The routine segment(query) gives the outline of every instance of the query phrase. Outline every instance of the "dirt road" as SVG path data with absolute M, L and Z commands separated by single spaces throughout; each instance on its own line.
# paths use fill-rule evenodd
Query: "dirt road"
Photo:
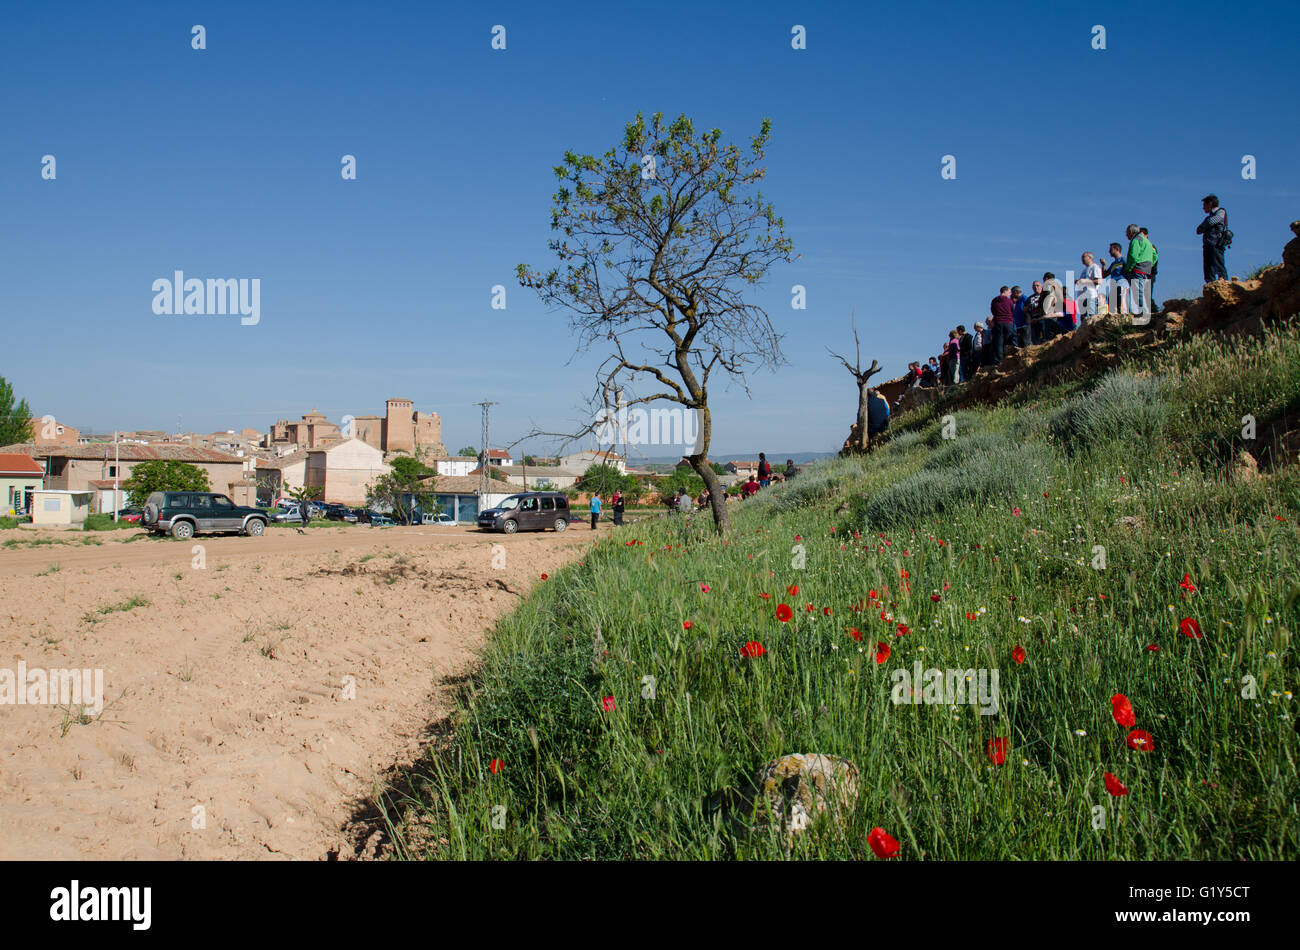
M 540 578 L 590 549 L 593 535 L 582 527 L 560 534 L 485 535 L 467 528 L 351 526 L 296 530 L 276 528 L 260 538 L 127 539 L 137 531 L 86 533 L 0 531 L 0 674 L 25 668 L 103 670 L 103 714 L 79 717 L 79 708 L 7 703 L 0 692 L 0 858 L 320 858 L 332 851 L 350 852 L 339 828 L 379 773 L 416 755 L 421 729 L 443 712 L 436 682 L 466 670 L 490 625 Z

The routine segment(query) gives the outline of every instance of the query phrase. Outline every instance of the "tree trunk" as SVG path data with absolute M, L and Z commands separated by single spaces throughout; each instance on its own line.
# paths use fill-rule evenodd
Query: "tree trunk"
M 869 406 L 869 389 L 866 379 L 861 379 L 858 384 L 859 392 L 859 401 L 857 413 L 857 423 L 859 438 L 859 448 L 865 450 L 869 439 L 868 430 Z
M 728 531 L 728 512 L 726 508 L 726 502 L 718 476 L 707 463 L 709 446 L 711 441 L 711 415 L 707 407 L 701 410 L 701 431 L 696 447 L 698 452 L 687 457 L 696 473 L 700 476 L 709 492 L 716 533 L 723 535 Z

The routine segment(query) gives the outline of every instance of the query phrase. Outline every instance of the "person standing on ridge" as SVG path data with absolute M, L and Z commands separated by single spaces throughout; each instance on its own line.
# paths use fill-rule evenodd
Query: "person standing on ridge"
M 625 500 L 620 490 L 616 490 L 612 497 L 611 502 L 613 514 L 613 522 L 614 526 L 622 526 L 625 507 Z
M 769 486 L 771 479 L 771 466 L 766 458 L 765 453 L 759 452 L 759 460 L 757 468 L 758 480 L 761 487 L 765 488 Z
M 1151 244 L 1145 238 L 1136 224 L 1130 224 L 1126 229 L 1126 236 L 1130 242 L 1125 264 L 1125 274 L 1129 279 L 1131 308 L 1135 314 L 1150 314 L 1150 277 L 1155 260 L 1155 255 Z
M 591 530 L 596 530 L 601 510 L 601 500 L 598 493 L 593 493 L 590 502 L 589 511 L 590 509 L 590 522 Z
M 999 293 L 991 302 L 990 309 L 992 317 L 992 344 L 989 353 L 989 365 L 1000 366 L 1004 358 L 1007 347 L 1011 344 L 1015 323 L 1015 297 L 1019 295 L 1019 288 L 1013 289 L 1004 285 L 1000 288 Z
M 1158 250 L 1154 244 L 1151 244 L 1154 257 L 1150 279 L 1149 289 L 1152 311 L 1158 309 L 1158 305 L 1155 301 L 1154 292 L 1154 286 L 1158 271 Z M 1147 227 L 1139 227 L 1141 235 L 1149 241 L 1149 233 Z
M 1203 199 L 1203 206 L 1206 216 L 1195 232 L 1202 235 L 1203 249 L 1203 270 L 1205 283 L 1227 278 L 1225 251 L 1231 242 L 1225 239 L 1230 233 L 1227 228 L 1226 209 L 1220 208 L 1217 196 L 1210 194 Z

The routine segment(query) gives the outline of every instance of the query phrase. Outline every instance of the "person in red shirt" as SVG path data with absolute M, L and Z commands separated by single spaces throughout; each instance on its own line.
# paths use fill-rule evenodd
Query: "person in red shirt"
M 752 474 L 748 481 L 742 487 L 742 498 L 748 498 L 760 491 L 761 485 Z

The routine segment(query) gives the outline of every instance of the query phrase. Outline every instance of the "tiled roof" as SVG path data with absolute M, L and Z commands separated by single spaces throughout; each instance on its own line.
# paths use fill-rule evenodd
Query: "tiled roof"
M 305 462 L 309 452 L 305 450 L 299 450 L 284 456 L 273 459 L 257 459 L 257 469 L 280 470 L 300 462 Z
M 5 453 L 0 455 L 0 475 L 44 475 L 44 468 L 29 455 L 22 453 Z
M 425 480 L 433 480 L 434 486 L 432 490 L 437 494 L 477 494 L 480 486 L 479 476 L 428 476 Z M 513 493 L 523 490 L 516 486 L 492 479 L 488 479 L 488 494 L 506 494 Z
M 135 462 L 161 459 L 188 462 L 225 463 L 242 464 L 244 459 L 211 449 L 179 444 L 155 444 L 143 445 L 131 443 L 109 443 L 72 446 L 40 446 L 30 442 L 0 447 L 0 453 L 19 452 L 33 458 L 62 458 L 92 460 L 111 460 L 116 457 L 126 462 Z

